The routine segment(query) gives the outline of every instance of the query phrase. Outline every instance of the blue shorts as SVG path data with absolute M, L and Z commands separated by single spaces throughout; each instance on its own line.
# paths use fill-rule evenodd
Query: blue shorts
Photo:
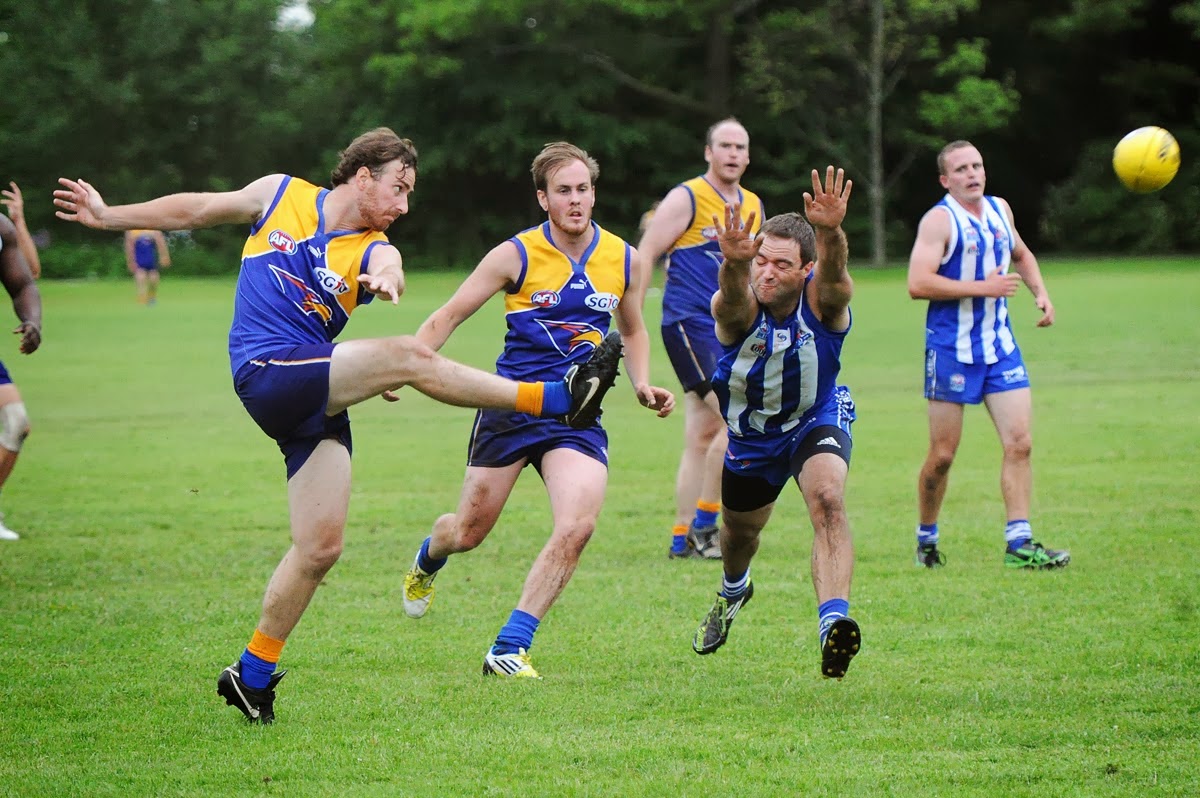
M 157 263 L 145 264 L 137 263 L 136 267 L 139 271 L 150 272 L 157 272 L 159 268 Z
M 1030 387 L 1030 382 L 1018 347 L 1013 352 L 992 364 L 966 364 L 958 362 L 953 351 L 937 349 L 926 349 L 925 398 L 960 404 L 980 404 L 986 395 Z
M 0 363 L 0 385 L 12 384 L 13 381 L 7 369 L 1 361 Z
M 715 372 L 717 363 L 722 353 L 722 348 L 716 337 L 714 320 L 709 316 L 692 316 L 683 320 L 662 326 L 662 336 L 667 354 L 685 393 L 695 391 L 703 398 L 711 389 L 711 380 Z
M 254 359 L 238 369 L 234 376 L 235 389 L 248 413 L 263 431 L 277 442 L 284 455 L 288 480 L 301 468 L 322 440 L 336 439 L 352 452 L 352 443 L 348 413 L 344 411 L 331 417 L 325 415 L 329 397 L 329 380 L 330 360 L 335 343 L 301 345 L 272 351 Z
M 856 419 L 855 405 L 846 386 L 838 386 L 821 406 L 813 408 L 801 424 L 785 433 L 747 437 L 730 434 L 724 465 L 724 470 L 739 477 L 755 477 L 776 486 L 782 486 L 797 473 L 802 463 L 795 463 L 798 454 L 806 447 L 809 454 L 827 450 L 838 454 L 849 463 L 850 455 L 844 444 L 822 440 L 815 441 L 804 447 L 805 441 L 811 431 L 819 427 L 835 427 L 846 433 L 846 444 L 850 442 L 851 423 Z
M 502 410 L 488 409 L 477 413 L 468 449 L 468 466 L 483 467 L 505 467 L 526 458 L 540 473 L 542 456 L 553 449 L 566 448 L 578 451 L 608 466 L 607 433 L 598 425 L 585 429 L 574 429 L 555 419 L 535 417 L 527 414 Z

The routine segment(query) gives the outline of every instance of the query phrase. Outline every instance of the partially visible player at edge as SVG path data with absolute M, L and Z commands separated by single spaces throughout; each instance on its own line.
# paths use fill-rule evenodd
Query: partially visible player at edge
M 729 446 L 723 471 L 722 584 L 714 604 L 693 637 L 693 649 L 700 655 L 710 654 L 725 644 L 733 619 L 755 594 L 749 566 L 779 494 L 790 478 L 797 483 L 807 507 L 813 531 L 811 574 L 816 595 L 822 677 L 841 679 L 862 644 L 858 624 L 848 616 L 854 553 L 844 500 L 852 447 L 851 426 L 856 414 L 848 389 L 837 384 L 843 342 L 850 328 L 853 282 L 847 268 L 848 242 L 841 227 L 853 183 L 829 165 L 823 187 L 817 170 L 812 171 L 813 194 L 804 193 L 805 216 L 790 212 L 767 219 L 757 237 L 750 234 L 754 222 L 735 205 L 726 206 L 723 224 L 714 216 L 723 258 L 719 291 L 712 300 L 717 336 L 724 348 L 713 383 L 729 428 Z
M 383 233 L 407 209 L 417 176 L 417 152 L 412 142 L 383 127 L 358 136 L 343 153 L 331 177 L 331 191 L 283 174 L 267 175 L 233 192 L 176 194 L 133 205 L 107 207 L 97 190 L 82 180 L 61 179 L 55 198 L 59 218 L 100 229 L 195 229 L 226 223 L 251 224 L 238 279 L 229 347 L 235 390 L 252 418 L 280 447 L 286 463 L 292 544 L 268 583 L 259 623 L 240 659 L 219 674 L 217 692 L 253 722 L 273 722 L 275 687 L 285 673 L 275 671 L 286 639 L 300 619 L 321 580 L 341 555 L 351 487 L 349 406 L 406 385 L 449 405 L 520 410 L 543 417 L 562 417 L 569 425 L 587 427 L 594 423 L 604 391 L 593 383 L 612 384 L 619 358 L 602 345 L 594 358 L 554 382 L 516 382 L 445 359 L 411 336 L 333 342 L 356 307 L 380 295 L 396 304 L 404 288 L 402 258 Z
M 672 393 L 649 384 L 649 338 L 641 315 L 645 286 L 637 267 L 637 254 L 625 241 L 598 226 L 592 218 L 599 167 L 586 151 L 565 141 L 547 144 L 530 165 L 538 201 L 549 219 L 492 248 L 446 304 L 429 316 L 416 336 L 437 351 L 455 330 L 497 293 L 505 293 L 507 334 L 496 372 L 512 379 L 556 379 L 600 343 L 614 319 L 624 345 L 628 375 L 640 404 L 664 417 L 674 408 Z M 532 464 L 545 484 L 554 520 L 551 535 L 529 571 L 519 601 L 484 657 L 483 674 L 540 679 L 529 653 L 538 626 L 569 581 L 594 530 L 604 498 L 608 474 L 608 437 L 601 425 L 574 430 L 553 419 L 539 419 L 520 413 L 481 409 L 476 419 L 469 442 L 467 471 L 457 512 L 439 516 L 405 577 L 404 607 L 410 617 L 423 617 L 433 597 L 434 580 L 451 555 L 476 549 L 493 529 L 524 466 Z
M 36 251 L 25 227 L 19 190 L 13 182 L 12 190 L 3 192 L 13 220 L 0 215 L 0 280 L 11 299 L 13 308 L 20 323 L 13 332 L 21 336 L 19 352 L 30 355 L 40 347 L 42 314 L 40 294 L 25 253 L 31 249 L 36 266 Z M 23 444 L 30 431 L 29 418 L 20 393 L 4 365 L 0 362 L 0 489 L 4 486 L 12 472 Z M 0 513 L 0 540 L 18 540 L 20 536 L 5 525 Z
M 721 551 L 717 540 L 722 463 L 726 447 L 726 430 L 711 383 L 721 349 L 715 335 L 710 301 L 718 288 L 717 270 L 722 258 L 711 219 L 722 214 L 726 203 L 737 203 L 755 218 L 753 234 L 766 216 L 762 201 L 739 183 L 749 163 L 749 134 L 737 120 L 729 117 L 712 125 L 706 133 L 704 157 L 708 165 L 706 172 L 673 188 L 656 208 L 639 243 L 644 283 L 650 284 L 654 264 L 666 256 L 667 274 L 662 303 L 662 336 L 668 356 L 684 390 L 685 444 L 676 478 L 676 513 L 669 558 L 700 557 L 719 560 Z
M 939 544 L 938 518 L 962 432 L 964 405 L 984 402 L 1002 443 L 1001 488 L 1007 517 L 1005 567 L 1045 569 L 1067 566 L 1070 552 L 1050 549 L 1035 541 L 1029 519 L 1032 490 L 1031 390 L 1027 372 L 1011 326 L 1006 303 L 1024 281 L 1042 314 L 1036 326 L 1052 326 L 1056 316 L 1036 259 L 1017 231 L 1010 206 L 1003 198 L 984 195 L 986 176 L 981 153 L 970 142 L 959 140 L 948 143 L 938 155 L 939 182 L 948 192 L 921 220 L 909 263 L 908 288 L 911 298 L 930 300 L 926 319 L 925 378 L 930 444 L 918 481 L 917 565 L 934 569 L 946 563 Z

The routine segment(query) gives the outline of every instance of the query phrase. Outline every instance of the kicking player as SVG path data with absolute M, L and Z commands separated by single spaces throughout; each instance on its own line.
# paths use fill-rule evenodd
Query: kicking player
M 451 299 L 424 322 L 416 336 L 435 351 L 494 294 L 504 291 L 508 332 L 496 372 L 512 379 L 555 380 L 584 359 L 604 338 L 614 317 L 624 344 L 628 375 L 640 403 L 665 418 L 675 404 L 670 391 L 649 385 L 649 342 L 642 315 L 645 284 L 635 266 L 637 254 L 630 245 L 592 221 L 598 165 L 585 151 L 566 142 L 547 144 L 530 167 L 539 202 L 549 220 L 506 240 L 488 253 Z M 554 515 L 550 538 L 532 566 L 515 609 L 484 656 L 483 674 L 537 678 L 529 653 L 537 627 L 568 582 L 595 527 L 607 484 L 607 435 L 599 424 L 577 430 L 552 419 L 539 419 L 519 410 L 480 410 L 469 443 L 467 472 L 457 512 L 439 516 L 404 579 L 404 607 L 409 617 L 422 618 L 434 596 L 434 581 L 450 555 L 475 549 L 491 532 L 524 466 L 532 464 L 544 481 Z
M 588 428 L 599 414 L 600 399 L 616 378 L 620 341 L 598 341 L 591 359 L 557 375 L 554 380 L 516 382 L 444 359 L 413 336 L 333 342 L 356 307 L 379 295 L 395 304 L 404 289 L 402 258 L 382 232 L 407 211 L 417 176 L 417 152 L 412 142 L 383 127 L 358 136 L 342 154 L 327 190 L 282 173 L 265 176 L 233 192 L 176 194 L 133 205 L 107 207 L 97 190 L 83 180 L 62 179 L 54 197 L 60 218 L 100 229 L 192 229 L 233 222 L 250 225 L 236 291 L 229 347 L 235 390 L 252 418 L 280 447 L 286 464 L 292 543 L 267 585 L 260 621 L 240 659 L 219 674 L 217 692 L 253 722 L 270 723 L 274 718 L 275 687 L 285 672 L 275 670 L 285 643 L 324 576 L 341 555 L 351 486 L 349 406 L 406 385 L 446 404 L 522 411 L 538 417 L 562 418 L 566 426 Z

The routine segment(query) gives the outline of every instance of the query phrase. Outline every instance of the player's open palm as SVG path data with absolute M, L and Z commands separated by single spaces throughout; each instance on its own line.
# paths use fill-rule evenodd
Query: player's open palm
M 838 227 L 844 219 L 853 184 L 852 180 L 846 180 L 844 170 L 830 165 L 826 169 L 824 186 L 821 184 L 819 172 L 815 168 L 812 172 L 813 193 L 804 192 L 805 215 L 813 227 L 831 229 Z
M 754 259 L 762 243 L 762 236 L 752 236 L 752 231 L 756 213 L 752 211 L 747 219 L 741 218 L 741 203 L 726 203 L 725 208 L 724 221 L 714 215 L 713 220 L 717 233 L 717 241 L 724 258 L 731 262 L 747 262 Z
M 81 179 L 77 181 L 59 177 L 59 183 L 65 188 L 54 190 L 54 203 L 60 210 L 56 210 L 56 216 L 64 220 L 78 222 L 92 228 L 103 229 L 102 217 L 107 207 L 98 191 L 85 181 Z

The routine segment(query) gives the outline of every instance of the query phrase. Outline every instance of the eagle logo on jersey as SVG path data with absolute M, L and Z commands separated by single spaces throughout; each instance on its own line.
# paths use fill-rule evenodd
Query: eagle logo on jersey
M 543 328 L 556 350 L 565 357 L 571 357 L 581 346 L 590 345 L 594 348 L 600 345 L 604 337 L 604 332 L 591 324 L 575 322 L 565 322 L 537 319 L 537 323 Z
M 268 266 L 276 278 L 282 293 L 289 299 L 304 313 L 318 316 L 323 323 L 328 323 L 332 317 L 332 311 L 317 293 L 302 280 L 294 275 L 274 265 Z
M 269 245 L 278 251 L 288 255 L 294 254 L 297 250 L 297 245 L 295 240 L 287 233 L 281 230 L 276 229 L 271 232 L 268 237 L 268 241 Z

